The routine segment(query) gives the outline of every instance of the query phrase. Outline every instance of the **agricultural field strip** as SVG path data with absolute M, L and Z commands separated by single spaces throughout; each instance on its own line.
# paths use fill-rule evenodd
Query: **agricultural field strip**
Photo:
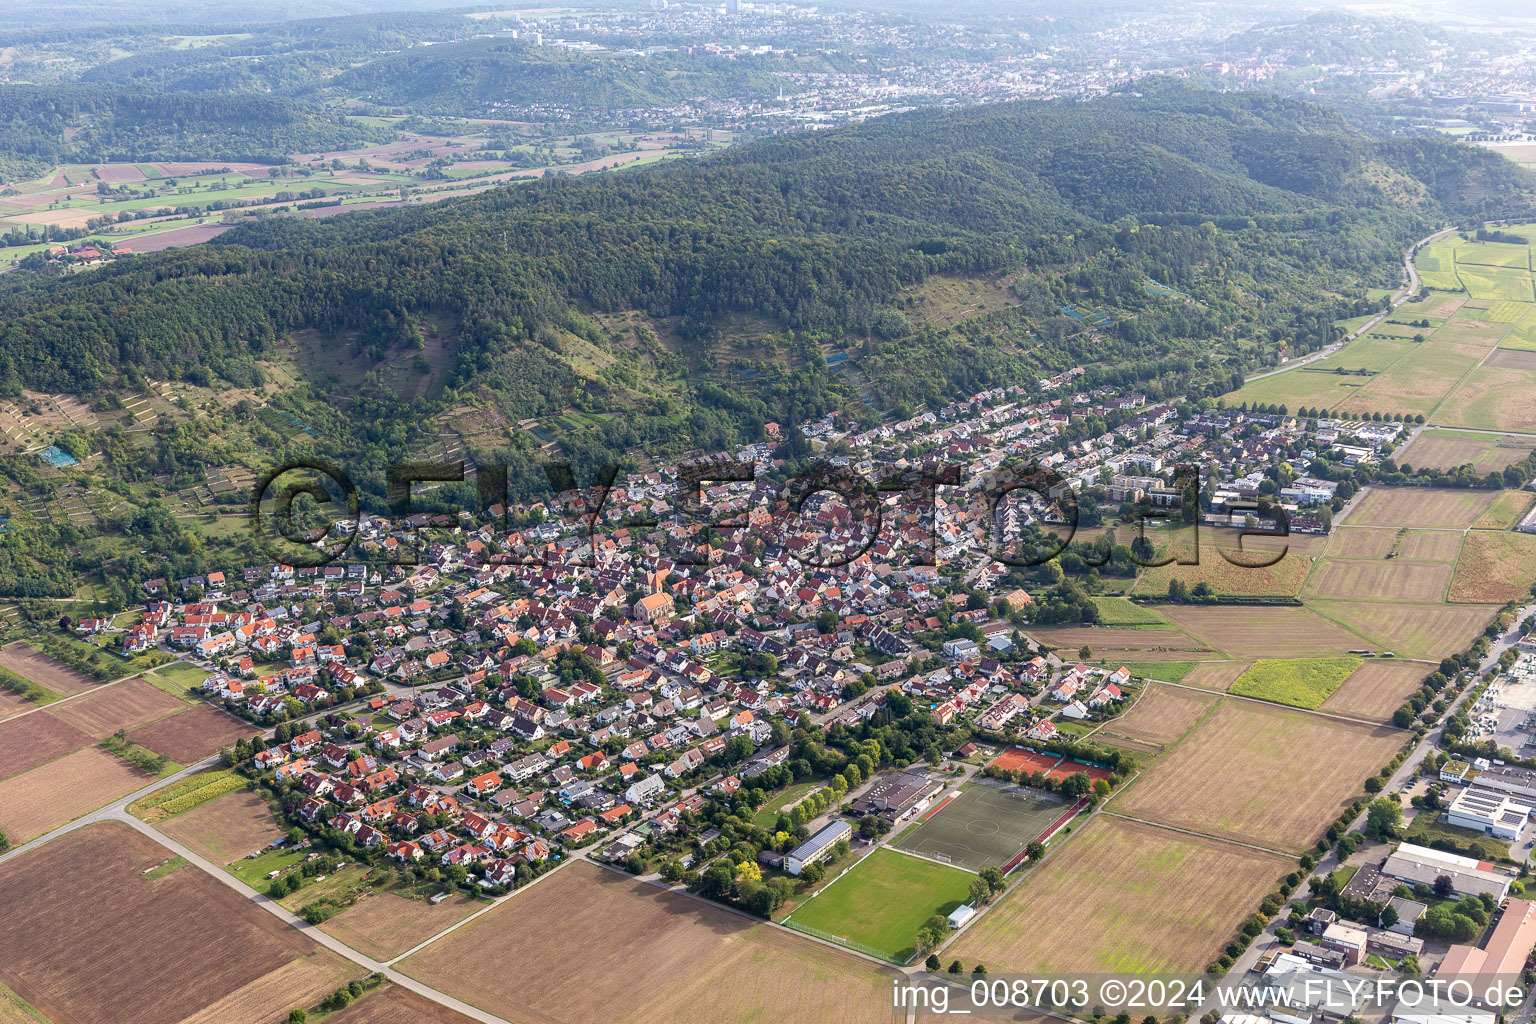
M 1213 842 L 1223 843 L 1264 853 L 1273 854 L 1292 860 L 1296 857 L 1294 853 L 1274 849 L 1237 839 L 1213 835 L 1189 828 L 1139 817 L 1114 811 L 1106 805 L 1102 811 L 1106 815 L 1124 820 L 1171 831 Z
M 14 721 L 43 710 L 56 709 L 63 707 L 67 702 L 94 694 L 103 692 L 109 688 L 137 677 L 138 676 L 128 676 L 123 678 L 104 683 L 79 693 L 62 697 L 45 705 L 36 705 L 11 717 L 6 721 Z
M 1463 389 L 1469 379 L 1489 361 L 1496 353 L 1501 351 L 1498 344 L 1514 330 L 1514 324 L 1505 324 L 1505 330 L 1494 344 L 1476 364 L 1468 370 L 1440 400 L 1425 417 L 1426 423 L 1433 423 L 1443 407 Z
M 1391 728 L 1396 726 L 1384 725 L 1378 720 L 1295 706 L 1226 691 L 1212 690 L 1184 683 L 1172 683 L 1160 682 L 1160 685 L 1180 688 L 1204 694 L 1215 694 L 1229 699 L 1253 703 L 1272 708 L 1279 707 L 1290 711 L 1317 716 L 1349 724 Z M 1122 786 L 1118 792 L 1128 788 L 1128 784 Z M 1105 724 L 1112 724 L 1116 719 L 1111 719 Z M 1415 659 L 1402 659 L 1404 663 Z
M 304 921 L 193 851 L 126 812 L 127 805 L 218 763 L 219 758 L 211 757 L 127 795 L 112 803 L 0 855 L 0 863 L 84 826 L 110 820 L 124 823 L 180 856 L 327 948 L 371 972 L 381 973 L 397 984 L 485 1024 L 513 1024 L 505 1019 L 471 1006 L 396 971 L 390 965 L 401 958 L 385 963 L 369 958 Z M 487 905 L 483 910 L 460 922 L 422 944 L 427 945 L 540 881 L 555 874 L 558 868 Z

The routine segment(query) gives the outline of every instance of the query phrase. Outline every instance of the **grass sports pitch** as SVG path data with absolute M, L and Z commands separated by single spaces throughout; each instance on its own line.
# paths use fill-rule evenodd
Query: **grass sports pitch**
M 1068 805 L 1054 798 L 1016 787 L 1000 787 L 978 779 L 931 817 L 890 844 L 897 848 L 975 871 L 988 867 L 1002 867 L 1068 810 Z

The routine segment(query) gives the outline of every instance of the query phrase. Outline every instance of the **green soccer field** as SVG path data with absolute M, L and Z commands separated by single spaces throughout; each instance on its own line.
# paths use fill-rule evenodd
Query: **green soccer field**
M 910 833 L 891 843 L 897 848 L 975 871 L 988 867 L 1001 867 L 1037 838 L 1067 810 L 1067 804 L 1023 788 L 997 786 L 978 779 Z
M 899 963 L 908 961 L 914 953 L 917 933 L 933 915 L 946 916 L 969 898 L 969 887 L 977 876 L 962 870 L 885 849 L 876 850 L 796 910 L 784 922 L 792 927 L 803 926 L 810 933 L 822 932 L 868 948 Z

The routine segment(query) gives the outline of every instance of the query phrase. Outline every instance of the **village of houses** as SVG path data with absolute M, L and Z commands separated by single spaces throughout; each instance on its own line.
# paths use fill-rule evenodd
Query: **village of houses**
M 333 827 L 396 862 L 462 868 L 470 885 L 510 887 L 573 855 L 618 860 L 789 756 L 784 723 L 861 723 L 899 691 L 941 726 L 969 724 L 1029 746 L 1079 734 L 1071 726 L 1123 712 L 1141 684 L 1127 667 L 1089 666 L 1073 651 L 1044 650 L 1027 636 L 1032 596 L 985 554 L 974 503 L 936 500 L 931 515 L 900 508 L 867 545 L 845 506 L 812 497 L 792 531 L 775 533 L 760 485 L 712 485 L 702 495 L 715 521 L 746 513 L 749 530 L 678 551 L 678 539 L 698 536 L 676 521 L 679 471 L 671 468 L 635 476 L 591 506 L 577 498 L 535 526 L 507 530 L 499 506 L 485 516 L 429 514 L 337 524 L 357 532 L 350 560 L 316 567 L 261 563 L 182 580 L 147 579 L 143 621 L 119 631 L 105 619 L 79 619 L 73 629 L 131 653 L 158 647 L 206 667 L 205 698 L 263 727 L 283 723 L 253 758 L 254 770 L 303 789 L 297 819 L 315 828 Z M 834 463 L 867 473 L 879 462 L 929 467 L 956 462 L 974 485 L 1012 458 L 1049 465 L 1074 491 L 1100 493 L 1105 501 L 1176 506 L 1184 493 L 1170 482 L 1177 464 L 1207 462 L 1226 467 L 1205 522 L 1226 525 L 1222 504 L 1267 495 L 1289 511 L 1292 530 L 1324 531 L 1333 484 L 1301 475 L 1281 489 L 1262 486 L 1277 454 L 1304 468 L 1313 444 L 1341 445 L 1350 460 L 1372 460 L 1406 428 L 1397 423 L 1299 423 L 1291 417 L 1202 409 L 1180 421 L 1175 406 L 1103 389 L 1026 405 L 1003 389 L 881 429 L 851 434 L 833 417 L 800 428 Z M 1068 440 L 1069 427 L 1091 414 L 1116 423 L 1104 436 Z M 825 828 L 806 822 L 805 863 L 830 846 Z M 958 588 L 987 596 L 981 607 L 945 603 Z M 771 458 L 771 443 L 733 453 L 738 463 Z M 927 799 L 885 807 L 897 819 L 917 813 Z M 1080 370 L 1039 383 L 1066 393 Z M 1016 537 L 1026 515 L 1013 510 L 1002 530 Z M 1035 513 L 1049 525 L 1062 515 L 1053 504 Z

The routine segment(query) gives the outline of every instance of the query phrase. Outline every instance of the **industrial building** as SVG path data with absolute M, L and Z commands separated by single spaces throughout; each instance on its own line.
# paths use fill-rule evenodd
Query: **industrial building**
M 1448 809 L 1447 820 L 1452 825 L 1475 830 L 1508 841 L 1517 840 L 1533 813 L 1531 804 L 1506 792 L 1485 788 L 1480 779 L 1469 788 L 1459 793 Z
M 850 839 L 853 831 L 847 822 L 838 821 L 825 826 L 786 856 L 784 860 L 784 868 L 790 875 L 799 876 L 805 867 L 826 858 L 839 841 Z
M 1484 948 L 1452 944 L 1440 966 L 1436 976 L 1446 980 L 1474 975 L 1516 977 L 1523 971 L 1527 959 L 1536 943 L 1536 902 L 1516 899 L 1509 901 Z
M 1433 885 L 1437 878 L 1444 876 L 1450 879 L 1453 889 L 1459 895 L 1480 895 L 1486 892 L 1498 900 L 1504 900 L 1515 877 L 1511 870 L 1494 868 L 1493 864 L 1404 842 L 1384 863 L 1381 870 L 1383 874 L 1412 885 L 1420 884 Z

